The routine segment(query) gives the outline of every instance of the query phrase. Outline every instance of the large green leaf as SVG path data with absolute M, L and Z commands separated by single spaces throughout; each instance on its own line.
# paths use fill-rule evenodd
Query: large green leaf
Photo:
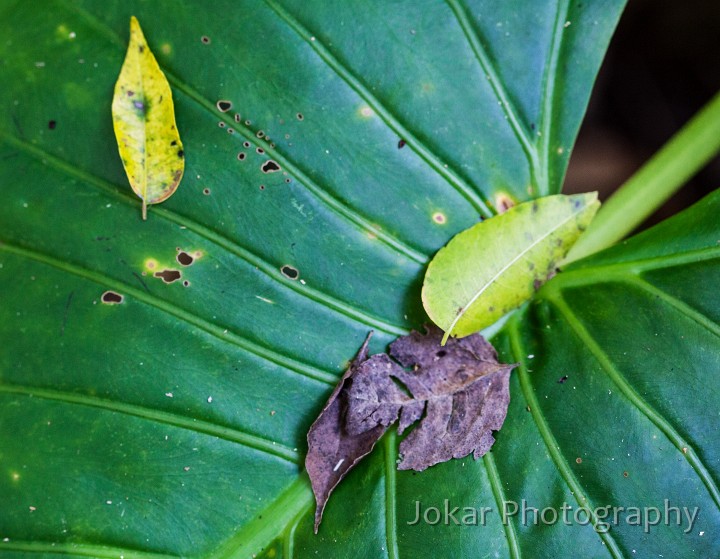
M 646 235 L 575 266 L 546 285 L 524 312 L 515 316 L 495 340 L 505 359 L 523 363 L 513 378 L 511 408 L 494 450 L 481 461 L 455 460 L 417 475 L 395 471 L 396 443 L 393 433 L 332 495 L 319 536 L 312 536 L 312 497 L 301 467 L 305 433 L 337 377 L 372 327 L 375 350 L 424 320 L 418 288 L 427 259 L 454 234 L 470 226 L 509 196 L 519 200 L 558 190 L 589 90 L 623 2 L 530 2 L 520 10 L 515 3 L 369 2 L 47 2 L 4 1 L 0 5 L 3 24 L 0 143 L 0 340 L 0 553 L 124 557 L 167 555 L 248 557 L 253 554 L 338 557 L 615 556 L 718 557 L 718 363 L 718 195 Z M 173 88 L 187 160 L 184 185 L 143 223 L 115 151 L 110 111 L 113 84 L 124 55 L 129 15 L 136 15 Z M 516 518 L 504 527 L 497 510 L 502 501 L 525 499 L 529 506 L 657 506 L 700 507 L 700 515 L 689 535 L 676 525 L 653 527 L 650 533 L 621 521 L 604 535 L 582 525 L 526 526 Z M 444 498 L 458 506 L 491 507 L 484 527 L 410 525 L 416 501 L 442 508 Z M 167 284 L 152 275 L 160 266 L 181 270 L 182 280 Z M 177 249 L 203 253 L 189 268 L 175 262 Z M 100 302 L 106 289 L 125 296 L 118 306 Z M 265 175 L 259 167 L 271 157 L 284 171 Z M 285 264 L 300 271 L 296 281 L 280 272 Z M 230 112 L 218 112 L 217 100 L 233 101 Z

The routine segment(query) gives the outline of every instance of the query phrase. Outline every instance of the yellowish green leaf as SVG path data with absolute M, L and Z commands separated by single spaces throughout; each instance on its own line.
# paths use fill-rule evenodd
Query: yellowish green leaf
M 596 192 L 570 196 L 556 195 L 521 204 L 502 214 L 481 222 L 457 235 L 437 253 L 429 265 L 423 284 L 422 298 L 425 309 L 432 320 L 445 331 L 444 343 L 450 335 L 464 337 L 491 325 L 508 312 L 528 300 L 544 281 L 553 274 L 561 261 L 593 218 L 600 204 Z
M 142 217 L 146 219 L 148 204 L 157 204 L 169 198 L 177 188 L 184 173 L 184 152 L 175 121 L 174 109 L 170 87 L 154 56 L 148 46 L 137 19 L 133 16 L 130 23 L 130 41 L 124 62 L 115 88 L 112 106 L 113 124 L 121 158 L 133 191 L 142 199 Z

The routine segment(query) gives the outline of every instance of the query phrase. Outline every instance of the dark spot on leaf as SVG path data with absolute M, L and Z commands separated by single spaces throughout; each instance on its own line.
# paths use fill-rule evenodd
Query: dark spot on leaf
M 134 95 L 134 91 L 130 90 L 127 90 L 127 93 L 128 97 L 132 97 Z
M 249 120 L 245 120 L 244 123 L 246 126 L 250 126 L 252 122 L 248 119 Z
M 256 137 L 260 139 L 262 139 L 265 135 L 264 131 L 260 130 L 256 133 Z
M 285 265 L 281 267 L 281 273 L 289 279 L 293 280 L 297 280 L 299 276 L 299 271 L 295 268 L 289 265 Z
M 181 251 L 177 254 L 176 259 L 181 265 L 185 266 L 189 266 L 193 264 L 194 260 L 193 256 L 184 251 Z
M 107 304 L 121 304 L 125 298 L 118 293 L 111 291 L 107 291 L 102 294 L 101 299 L 102 303 Z
M 177 154 L 180 159 L 181 157 L 181 160 L 184 156 L 184 151 L 182 150 L 178 150 Z
M 286 182 L 287 184 L 291 183 L 291 179 L 290 178 L 286 178 L 285 180 L 285 184 Z
M 300 121 L 304 120 L 304 117 L 302 113 L 297 113 L 296 118 Z
M 260 190 L 265 190 L 265 185 L 261 184 L 259 187 Z
M 626 479 L 629 475 L 630 474 L 626 471 L 625 472 L 624 470 L 623 475 Z
M 241 122 L 241 115 L 239 113 L 235 113 L 234 118 L 235 121 L 239 123 Z
M 175 140 L 173 140 L 170 144 L 171 146 L 175 146 L 177 145 L 177 141 Z
M 245 148 L 250 148 L 251 145 L 250 142 L 246 141 L 242 143 Z
M 228 128 L 227 131 L 230 134 L 234 134 L 235 130 L 232 128 Z
M 244 160 L 246 158 L 246 154 L 244 152 L 240 152 L 237 157 L 240 161 Z
M 211 191 L 210 190 L 209 188 L 205 188 L 204 190 L 203 188 L 203 194 L 208 195 L 209 195 Z
M 218 123 L 218 127 L 223 128 L 227 125 L 222 121 L 219 121 Z
M 160 278 L 166 283 L 171 283 L 180 279 L 181 275 L 180 271 L 167 269 L 154 273 L 154 277 Z
M 224 113 L 228 111 L 232 108 L 232 102 L 227 100 L 221 100 L 217 101 L 216 106 L 219 111 Z
M 406 141 L 404 139 L 400 139 L 398 142 L 398 146 L 397 144 L 398 149 L 402 149 L 406 145 Z
M 536 127 L 535 123 L 531 123 L 531 130 L 535 130 L 535 125 Z
M 210 38 L 206 36 L 202 36 L 201 38 L 201 42 L 204 44 L 210 44 L 211 42 Z
M 57 124 L 55 120 L 50 120 L 48 123 L 48 127 L 50 130 L 54 130 L 56 128 L 56 124 Z
M 531 205 L 531 210 L 533 214 L 537 213 L 539 207 L 537 202 L 533 202 L 532 207 Z
M 536 292 L 542 285 L 542 281 L 538 279 L 535 279 L 533 282 L 533 287 Z
M 276 162 L 272 160 L 269 160 L 262 164 L 261 169 L 263 173 L 270 173 L 277 172 L 281 170 L 281 168 Z
M 190 284 L 190 282 L 186 280 L 182 282 L 184 287 L 188 287 Z
M 138 48 L 139 52 L 142 53 L 144 52 L 144 46 L 142 45 L 141 44 Z
M 145 111 L 145 105 L 142 101 L 138 100 L 137 101 L 133 101 L 133 106 L 139 111 Z
M 557 383 L 560 384 L 561 384 L 565 383 L 568 379 L 569 378 L 568 375 L 565 375 L 558 379 Z
M 264 154 L 265 152 L 263 148 L 259 147 L 257 148 L 256 149 L 256 153 L 259 154 Z

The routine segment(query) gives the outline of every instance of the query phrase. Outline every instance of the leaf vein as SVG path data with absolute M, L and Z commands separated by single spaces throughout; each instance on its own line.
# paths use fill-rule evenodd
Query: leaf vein
M 645 415 L 668 439 L 686 459 L 706 487 L 715 504 L 720 508 L 720 492 L 717 485 L 710 472 L 693 448 L 680 434 L 671 423 L 649 404 L 629 383 L 621 372 L 568 305 L 560 296 L 549 300 L 561 313 L 578 338 L 590 351 L 607 375 L 633 405 Z
M 327 385 L 334 385 L 337 381 L 337 377 L 331 373 L 301 362 L 276 352 L 268 348 L 250 341 L 239 335 L 202 319 L 189 312 L 148 293 L 122 282 L 110 278 L 99 273 L 54 258 L 35 250 L 10 244 L 0 239 L 0 249 L 44 264 L 132 296 L 138 300 L 197 327 L 220 340 L 236 345 L 247 352 L 267 361 L 283 367 L 305 377 Z
M 541 411 L 539 402 L 536 398 L 525 360 L 526 353 L 523 348 L 517 328 L 517 318 L 508 324 L 508 330 L 514 360 L 520 363 L 517 372 L 522 392 L 526 401 L 530 408 L 531 415 L 551 457 L 564 481 L 580 507 L 585 510 L 597 535 L 602 540 L 611 556 L 617 559 L 623 558 L 623 554 L 618 544 L 609 532 L 604 532 L 597 528 L 599 522 L 595 512 L 596 508 L 589 499 L 586 491 L 572 471 L 566 458 L 561 451 L 558 443 Z
M 434 152 L 422 143 L 420 139 L 409 130 L 391 110 L 387 108 L 372 94 L 367 86 L 342 62 L 291 14 L 275 0 L 264 0 L 273 12 L 300 36 L 316 53 L 325 64 L 367 103 L 389 128 L 395 132 L 408 146 L 451 186 L 470 203 L 479 214 L 486 218 L 492 217 L 495 213 L 481 194 L 476 191 L 466 180 L 460 177 L 458 173 L 440 160 Z
M 88 395 L 57 390 L 12 384 L 0 384 L 0 393 L 11 394 L 20 394 L 30 397 L 56 401 L 66 404 L 79 405 L 91 407 L 132 416 L 158 423 L 170 425 L 192 431 L 217 437 L 282 459 L 292 463 L 298 464 L 300 460 L 298 452 L 284 445 L 270 441 L 262 437 L 244 432 L 236 428 L 226 427 L 209 422 L 147 407 Z

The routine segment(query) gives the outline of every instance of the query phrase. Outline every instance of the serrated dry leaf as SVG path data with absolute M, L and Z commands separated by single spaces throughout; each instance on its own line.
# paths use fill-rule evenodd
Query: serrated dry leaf
M 142 200 L 142 217 L 146 220 L 148 204 L 156 204 L 168 199 L 176 190 L 184 173 L 184 152 L 175 121 L 174 109 L 170 87 L 154 56 L 148 46 L 137 19 L 133 16 L 130 23 L 130 41 L 124 62 L 114 92 L 112 107 L 113 124 L 121 158 L 132 189 Z
M 462 339 L 451 339 L 445 347 L 441 346 L 442 331 L 432 326 L 425 335 L 415 332 L 397 339 L 390 347 L 390 355 L 378 354 L 367 358 L 367 341 L 333 393 L 327 405 L 311 428 L 308 437 L 309 448 L 306 463 L 317 502 L 315 525 L 316 532 L 329 494 L 351 468 L 370 451 L 391 424 L 399 420 L 400 435 L 413 423 L 422 420 L 400 444 L 401 461 L 397 468 L 421 471 L 432 465 L 473 453 L 476 459 L 488 452 L 494 441 L 491 431 L 501 429 L 509 402 L 509 375 L 514 366 L 499 363 L 494 349 L 479 333 Z

